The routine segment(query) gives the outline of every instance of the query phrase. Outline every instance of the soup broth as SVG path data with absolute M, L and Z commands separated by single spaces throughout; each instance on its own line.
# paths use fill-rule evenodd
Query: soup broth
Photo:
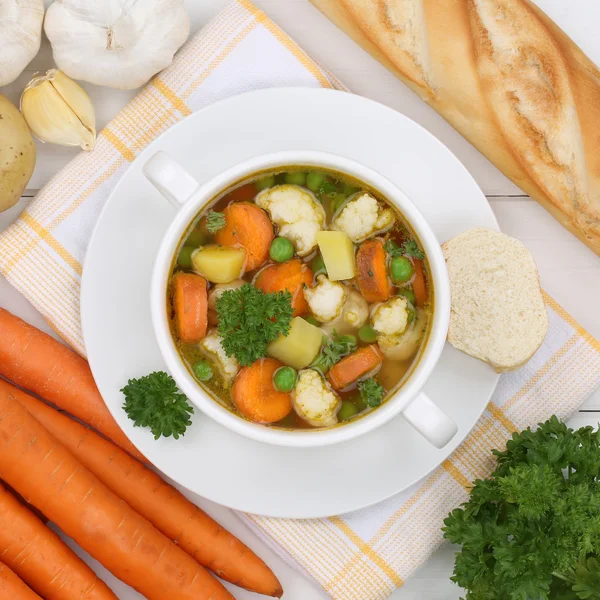
M 166 298 L 173 339 L 182 360 L 198 383 L 225 407 L 243 418 L 273 427 L 307 429 L 336 426 L 364 416 L 385 402 L 403 383 L 417 363 L 428 335 L 432 317 L 433 293 L 427 259 L 415 234 L 400 212 L 375 190 L 346 175 L 322 169 L 297 166 L 255 175 L 231 187 L 202 209 L 185 233 L 174 259 Z M 271 303 L 281 306 L 285 316 L 271 315 L 253 338 L 251 309 Z M 281 322 L 290 324 L 286 335 L 276 335 L 261 354 L 256 339 Z M 238 330 L 227 333 L 228 320 L 242 320 Z M 238 315 L 230 307 L 246 299 Z M 246 334 L 248 341 L 235 346 Z

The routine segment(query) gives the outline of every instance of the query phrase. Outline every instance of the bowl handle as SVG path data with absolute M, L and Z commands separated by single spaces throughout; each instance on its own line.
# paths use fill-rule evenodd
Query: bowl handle
M 145 176 L 164 197 L 177 209 L 186 202 L 194 193 L 199 188 L 199 183 L 182 167 L 172 158 L 166 153 L 162 151 L 158 151 L 143 165 L 143 172 Z
M 458 431 L 457 425 L 424 393 L 420 393 L 403 411 L 403 417 L 433 445 L 439 449 L 448 444 Z

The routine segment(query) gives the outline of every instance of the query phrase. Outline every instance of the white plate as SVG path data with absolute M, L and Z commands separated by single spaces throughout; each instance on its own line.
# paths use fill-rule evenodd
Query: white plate
M 344 513 L 371 505 L 408 488 L 445 460 L 474 426 L 489 400 L 499 378 L 488 366 L 447 347 L 425 391 L 457 424 L 460 432 L 444 450 L 436 450 L 400 417 L 381 428 L 354 441 L 324 448 L 276 448 L 235 435 L 196 411 L 191 429 L 179 441 L 162 438 L 156 442 L 147 430 L 133 427 L 123 411 L 121 389 L 128 379 L 166 368 L 153 335 L 150 313 L 149 286 L 154 257 L 162 236 L 175 212 L 142 175 L 142 165 L 157 150 L 165 150 L 201 182 L 242 160 L 264 153 L 293 149 L 320 150 L 344 155 L 376 169 L 397 184 L 420 207 L 441 242 L 472 226 L 498 227 L 484 195 L 461 163 L 437 139 L 407 117 L 367 99 L 344 92 L 308 89 L 268 89 L 249 93 L 219 102 L 183 120 L 150 145 L 129 168 L 109 199 L 94 232 L 85 261 L 81 296 L 84 339 L 93 374 L 109 409 L 130 439 L 154 465 L 182 486 L 213 501 L 238 510 L 275 517 L 314 518 Z

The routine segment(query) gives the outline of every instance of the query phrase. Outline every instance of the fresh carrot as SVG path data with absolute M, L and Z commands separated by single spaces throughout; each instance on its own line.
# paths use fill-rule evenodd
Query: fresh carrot
M 41 600 L 41 598 L 34 592 L 11 570 L 5 565 L 0 562 L 0 598 L 3 598 L 7 600 Z
M 245 249 L 247 254 L 246 271 L 253 271 L 267 261 L 270 245 L 274 237 L 273 225 L 265 212 L 255 204 L 248 202 L 236 202 L 228 206 L 223 210 L 226 220 L 226 226 L 215 234 L 215 241 L 219 244 L 227 246 L 241 247 Z
M 93 427 L 121 447 L 137 458 L 145 460 L 126 437 L 108 410 L 98 390 L 87 362 L 74 352 L 51 337 L 0 307 L 0 374 L 18 385 L 35 393 Z
M 368 346 L 362 347 L 341 360 L 330 369 L 327 376 L 333 388 L 337 390 L 342 390 L 361 377 L 378 368 L 382 363 L 383 357 L 377 345 L 373 344 Z
M 314 276 L 310 268 L 304 263 L 298 259 L 294 259 L 278 264 L 273 264 L 260 271 L 254 283 L 255 287 L 267 293 L 271 292 L 288 291 L 291 293 L 292 297 L 293 316 L 299 316 L 309 312 L 309 307 L 304 295 L 303 290 L 305 286 L 312 286 L 313 282 Z
M 423 261 L 419 259 L 415 259 L 413 263 L 415 271 L 415 276 L 412 283 L 414 293 L 417 307 L 423 307 L 427 301 L 428 297 L 427 287 L 425 277 L 423 266 Z
M 70 600 L 74 599 L 97 600 L 117 600 L 116 596 L 96 575 L 89 567 L 70 550 L 56 534 L 48 528 L 9 492 L 0 485 L 0 555 L 3 562 L 13 571 L 32 589 L 41 596 L 49 600 Z M 6 596 L 0 594 L 0 598 L 11 598 Z
M 173 487 L 164 481 L 155 473 L 104 438 L 49 406 L 6 382 L 0 380 L 0 394 L 6 393 L 12 396 L 78 459 L 111 490 L 150 522 L 200 563 L 216 573 L 219 577 L 246 589 L 262 594 L 278 597 L 282 594 L 281 585 L 267 565 L 247 547 Z
M 279 421 L 288 415 L 292 411 L 291 393 L 278 391 L 274 385 L 273 380 L 274 372 L 284 364 L 274 358 L 263 358 L 240 370 L 235 379 L 232 391 L 235 405 L 242 414 L 251 421 L 259 423 L 271 423 Z
M 64 532 L 115 575 L 150 600 L 233 600 L 231 594 L 199 564 L 109 489 L 87 469 L 34 418 L 11 394 L 3 393 L 0 397 L 0 472 L 3 479 L 40 510 Z
M 4 487 L 7 491 L 21 503 L 26 509 L 34 514 L 42 523 L 46 524 L 50 521 L 34 506 L 29 503 L 15 490 L 4 481 L 0 479 L 0 486 Z M 11 384 L 0 378 L 0 386 L 8 386 L 13 389 L 25 395 L 25 393 L 11 385 Z
M 173 306 L 175 314 L 175 322 L 179 341 L 191 343 L 197 342 L 205 337 L 207 331 L 208 317 L 207 283 L 205 278 L 198 274 L 179 272 L 172 277 L 173 293 Z
M 227 194 L 224 198 L 224 202 L 234 202 L 251 201 L 257 195 L 258 191 L 254 183 L 249 183 L 236 188 Z
M 377 302 L 384 302 L 391 296 L 392 288 L 391 284 L 387 271 L 387 254 L 384 248 L 384 243 L 380 238 L 364 241 L 357 253 L 356 261 L 357 267 L 357 284 L 365 300 L 370 303 Z

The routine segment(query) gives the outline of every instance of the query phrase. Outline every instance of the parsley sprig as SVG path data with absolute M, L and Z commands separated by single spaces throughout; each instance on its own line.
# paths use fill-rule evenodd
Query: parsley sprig
M 357 342 L 356 337 L 351 335 L 339 336 L 335 330 L 331 337 L 324 336 L 321 351 L 311 366 L 319 370 L 324 374 L 345 356 L 353 352 L 357 347 Z
M 496 470 L 488 479 L 475 481 L 468 502 L 452 512 L 445 521 L 444 535 L 449 541 L 463 545 L 456 557 L 453 580 L 468 591 L 465 600 L 600 600 L 600 431 L 587 426 L 574 432 L 554 416 L 534 431 L 530 429 L 514 434 L 503 452 L 493 451 L 498 461 Z
M 133 421 L 135 427 L 149 427 L 156 440 L 162 436 L 167 437 L 172 436 L 176 439 L 184 435 L 187 428 L 191 423 L 190 415 L 194 412 L 185 395 L 179 391 L 175 382 L 171 376 L 164 372 L 155 372 L 137 379 L 130 379 L 125 387 L 121 391 L 125 396 L 123 407 L 128 417 Z
M 417 259 L 424 259 L 425 256 L 423 252 L 419 247 L 416 241 L 411 239 L 404 242 L 402 246 L 400 246 L 392 240 L 389 240 L 385 243 L 384 248 L 391 257 L 400 256 L 410 256 Z
M 267 345 L 278 337 L 289 333 L 293 310 L 291 302 L 292 298 L 290 292 L 280 292 L 266 293 L 247 283 L 240 288 L 225 291 L 218 299 L 216 305 L 219 322 L 218 333 L 222 340 L 222 346 L 228 356 L 234 356 L 242 366 L 247 366 L 267 355 Z
M 372 407 L 380 406 L 385 394 L 385 390 L 373 377 L 358 383 L 357 386 L 361 397 L 363 401 L 367 406 Z
M 226 226 L 226 218 L 224 213 L 211 210 L 207 213 L 206 222 L 206 228 L 209 232 L 213 234 L 222 229 Z

